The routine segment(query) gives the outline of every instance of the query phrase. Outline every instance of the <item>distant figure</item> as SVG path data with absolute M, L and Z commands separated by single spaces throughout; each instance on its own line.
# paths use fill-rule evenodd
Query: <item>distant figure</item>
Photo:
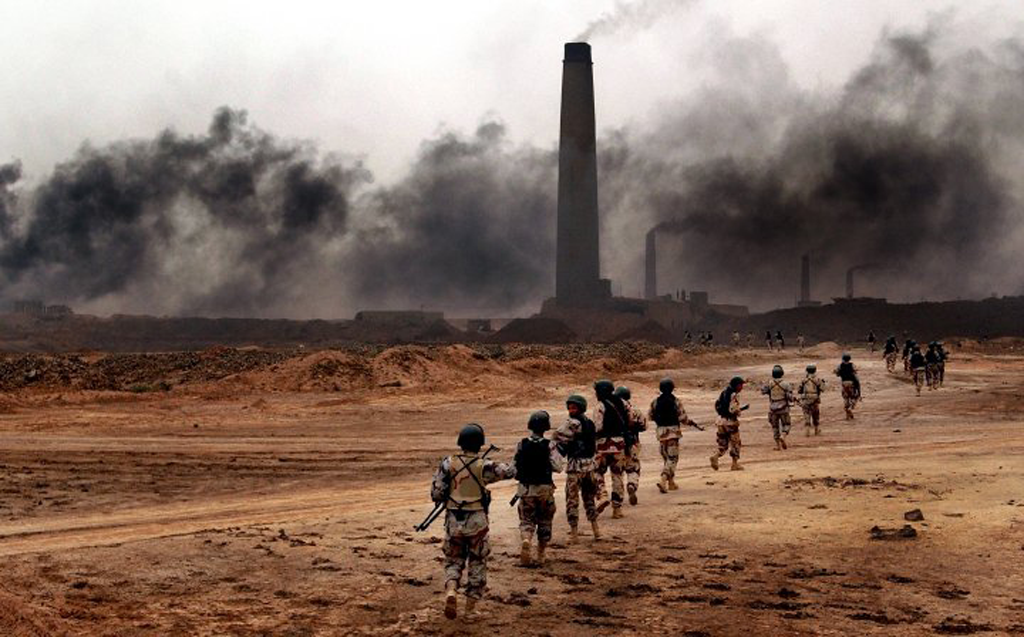
M 684 338 L 686 344 L 688 345 L 692 344 L 692 335 L 690 331 L 686 329 L 685 333 Z
M 944 385 L 944 378 L 945 362 L 948 358 L 948 353 L 944 348 L 943 344 L 940 340 L 935 347 L 939 356 L 938 369 L 938 383 L 940 387 Z
M 732 341 L 733 347 L 739 347 L 740 345 L 740 335 L 739 331 L 734 331 L 732 335 Z
M 912 351 L 916 344 L 914 340 L 910 339 L 907 339 L 903 347 L 902 354 L 902 359 L 904 367 L 904 372 L 910 373 L 910 369 L 909 358 Z
M 761 388 L 761 393 L 767 395 L 769 399 L 768 421 L 772 429 L 775 442 L 775 450 L 784 450 L 788 448 L 785 439 L 788 435 L 791 427 L 790 412 L 790 406 L 793 401 L 792 389 L 788 382 L 783 382 L 784 369 L 779 365 L 775 365 L 772 371 L 772 380 Z
M 939 388 L 939 373 L 940 355 L 937 349 L 938 345 L 937 341 L 933 341 L 928 345 L 928 350 L 925 354 L 926 370 L 926 378 L 929 390 L 934 390 Z
M 869 345 L 870 350 L 871 354 L 875 352 L 876 338 L 872 329 L 867 336 L 867 341 Z
M 783 352 L 785 345 L 784 337 L 780 329 L 776 331 L 775 339 L 777 342 L 779 350 Z
M 765 342 L 767 347 L 771 352 L 774 348 L 774 340 L 771 331 L 767 329 L 765 337 Z
M 804 336 L 799 332 L 797 338 L 798 352 L 803 353 L 805 341 Z
M 713 346 L 713 341 L 714 337 L 712 332 L 708 331 L 706 335 L 706 344 L 709 348 Z
M 915 345 L 912 350 L 909 359 L 909 365 L 911 372 L 917 395 L 920 397 L 921 389 L 925 382 L 927 365 L 926 360 L 919 347 Z
M 890 335 L 886 341 L 884 346 L 883 355 L 886 365 L 887 371 L 891 373 L 895 372 L 895 367 L 899 349 L 895 335 Z
M 860 389 L 860 384 L 856 368 L 852 362 L 850 354 L 844 352 L 840 365 L 836 368 L 835 373 L 841 380 L 844 408 L 847 420 L 854 419 L 853 411 L 861 396 Z
M 753 332 L 748 332 L 746 336 L 746 344 L 747 348 L 753 348 L 754 335 Z
M 735 471 L 744 469 L 739 462 L 741 445 L 739 415 L 747 406 L 740 406 L 738 395 L 744 387 L 743 377 L 733 377 L 728 386 L 723 390 L 715 404 L 715 410 L 719 416 L 719 420 L 716 438 L 717 452 L 709 458 L 712 468 L 717 471 L 719 467 L 719 458 L 728 452 L 732 459 L 731 470 Z

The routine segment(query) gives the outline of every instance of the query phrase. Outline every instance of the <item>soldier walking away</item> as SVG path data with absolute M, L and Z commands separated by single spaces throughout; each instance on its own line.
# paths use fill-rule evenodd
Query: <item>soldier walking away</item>
M 597 520 L 600 511 L 596 507 L 598 484 L 595 455 L 596 445 L 596 425 L 586 416 L 587 402 L 583 396 L 574 394 L 568 397 L 566 401 L 568 416 L 565 422 L 553 435 L 553 439 L 558 445 L 560 452 L 567 458 L 565 494 L 567 519 L 569 526 L 569 543 L 576 543 L 578 536 L 579 502 L 582 498 L 587 520 L 591 523 L 594 540 L 600 537 Z
M 911 352 L 909 359 L 909 365 L 916 390 L 916 394 L 920 397 L 921 389 L 925 381 L 926 369 L 927 365 L 925 357 L 921 353 L 920 348 L 915 345 Z
M 628 387 L 622 386 L 616 388 L 614 394 L 622 400 L 629 415 L 629 430 L 630 440 L 629 453 L 626 458 L 624 469 L 626 477 L 626 485 L 628 500 L 631 505 L 635 506 L 638 502 L 637 493 L 639 485 L 641 469 L 640 452 L 641 452 L 640 433 L 647 430 L 647 419 L 641 411 L 632 407 L 631 400 L 631 392 Z
M 723 390 L 715 404 L 715 410 L 719 417 L 717 432 L 717 449 L 715 454 L 710 457 L 711 467 L 717 471 L 719 467 L 719 458 L 728 452 L 732 459 L 731 470 L 735 471 L 744 469 L 739 463 L 741 446 L 739 415 L 750 405 L 740 406 L 738 395 L 744 387 L 744 380 L 739 376 L 732 378 L 728 386 Z
M 765 336 L 765 342 L 767 347 L 771 352 L 774 348 L 774 340 L 771 331 L 767 329 Z
M 798 351 L 801 353 L 803 353 L 805 343 L 805 339 L 802 333 L 798 333 L 797 339 Z
M 785 343 L 783 335 L 780 329 L 776 331 L 775 340 L 777 341 L 778 349 L 782 352 L 785 348 Z
M 861 392 L 860 383 L 856 368 L 852 362 L 850 354 L 844 353 L 842 356 L 842 361 L 836 369 L 835 374 L 841 379 L 842 393 L 844 404 L 844 408 L 847 421 L 854 418 L 853 412 L 855 407 L 861 396 Z
M 450 619 L 457 617 L 457 603 L 456 596 L 463 570 L 468 570 L 465 588 L 466 601 L 465 612 L 469 614 L 486 589 L 487 573 L 487 558 L 490 552 L 488 537 L 490 493 L 486 487 L 490 483 L 515 477 L 515 469 L 511 465 L 487 459 L 479 453 L 485 441 L 484 431 L 481 425 L 473 423 L 463 427 L 458 436 L 458 445 L 462 451 L 443 459 L 434 476 L 431 493 L 434 503 L 443 503 L 446 509 L 445 526 L 445 538 L 442 548 L 445 560 L 445 596 L 444 615 Z
M 910 369 L 909 358 L 911 353 L 916 344 L 914 340 L 910 339 L 907 339 L 903 347 L 902 354 L 902 359 L 905 373 L 910 373 Z
M 936 345 L 936 349 L 939 357 L 938 368 L 938 385 L 941 387 L 944 383 L 944 379 L 945 363 L 948 358 L 948 353 L 944 348 L 943 344 L 940 340 Z
M 556 509 L 554 491 L 553 472 L 562 472 L 565 462 L 556 445 L 544 437 L 544 433 L 550 429 L 550 415 L 545 411 L 536 411 L 530 417 L 527 426 L 531 433 L 529 437 L 522 439 L 518 444 L 514 461 L 516 477 L 519 482 L 517 493 L 521 540 L 520 560 L 525 567 L 531 564 L 532 539 L 535 533 L 537 540 L 536 565 L 544 565 L 546 547 L 552 537 L 552 524 Z
M 746 336 L 746 347 L 752 349 L 753 347 L 754 340 L 754 336 L 753 332 L 748 332 Z
M 891 373 L 895 373 L 895 367 L 899 348 L 895 336 L 890 335 L 886 341 L 884 348 L 883 356 L 886 364 L 887 371 Z
M 761 388 L 761 393 L 768 396 L 769 402 L 768 422 L 772 428 L 775 442 L 775 450 L 784 450 L 788 448 L 785 440 L 789 433 L 791 427 L 790 406 L 793 401 L 792 389 L 788 382 L 783 381 L 784 371 L 780 365 L 774 365 L 772 372 L 772 380 Z
M 597 428 L 596 439 L 596 450 L 597 470 L 599 475 L 598 486 L 598 494 L 603 506 L 606 500 L 605 473 L 611 472 L 612 494 L 611 492 L 612 518 L 624 517 L 622 510 L 625 492 L 623 475 L 626 459 L 630 451 L 630 441 L 628 436 L 629 416 L 622 400 L 614 395 L 614 384 L 609 380 L 602 379 L 594 383 L 594 389 L 597 400 L 593 419 Z
M 941 356 L 938 350 L 938 341 L 933 341 L 929 343 L 928 350 L 925 354 L 926 370 L 926 377 L 929 390 L 935 390 L 939 388 Z
M 820 411 L 821 395 L 824 391 L 825 383 L 824 379 L 819 379 L 816 375 L 816 366 L 812 364 L 806 367 L 806 376 L 799 386 L 800 403 L 804 415 L 805 429 L 806 436 L 810 436 L 812 424 L 815 436 L 820 435 Z
M 737 347 L 737 349 L 740 345 L 740 335 L 739 331 L 734 331 L 732 335 L 732 341 L 733 347 Z
M 874 334 L 873 330 L 870 330 L 868 335 L 867 340 L 871 354 L 875 352 L 876 340 L 875 334 Z
M 658 488 L 662 494 L 679 489 L 674 480 L 679 455 L 679 440 L 681 436 L 681 425 L 687 424 L 703 431 L 703 428 L 688 418 L 681 402 L 673 393 L 675 385 L 669 377 L 661 380 L 659 385 L 660 395 L 653 400 L 649 409 L 648 416 L 657 426 L 656 433 L 659 443 L 663 466 Z

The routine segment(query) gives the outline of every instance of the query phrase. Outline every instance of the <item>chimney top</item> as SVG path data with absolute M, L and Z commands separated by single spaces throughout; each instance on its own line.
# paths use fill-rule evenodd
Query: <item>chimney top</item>
M 592 63 L 591 52 L 591 48 L 589 44 L 584 42 L 565 43 L 565 57 L 564 62 L 569 63 Z

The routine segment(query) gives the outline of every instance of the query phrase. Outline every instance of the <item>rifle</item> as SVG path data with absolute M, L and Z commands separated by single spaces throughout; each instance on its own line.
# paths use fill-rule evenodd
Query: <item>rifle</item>
M 447 499 L 436 503 L 433 509 L 421 523 L 414 526 L 414 530 L 419 531 L 425 531 L 440 515 L 446 508 Z M 492 444 L 489 447 L 480 458 L 480 460 L 484 460 L 491 451 L 500 450 Z

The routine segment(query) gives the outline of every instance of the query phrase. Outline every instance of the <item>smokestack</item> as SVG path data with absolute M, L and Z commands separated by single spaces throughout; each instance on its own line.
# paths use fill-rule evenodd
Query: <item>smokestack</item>
M 645 298 L 650 300 L 657 298 L 656 241 L 656 229 L 652 229 L 646 234 L 645 267 Z
M 570 305 L 595 301 L 610 294 L 600 280 L 598 203 L 597 198 L 597 168 L 594 93 L 591 52 L 591 45 L 584 43 L 566 43 L 562 79 L 557 224 L 556 300 Z
M 801 304 L 807 304 L 810 300 L 810 259 L 809 254 L 803 254 L 801 262 L 801 285 L 800 300 Z

